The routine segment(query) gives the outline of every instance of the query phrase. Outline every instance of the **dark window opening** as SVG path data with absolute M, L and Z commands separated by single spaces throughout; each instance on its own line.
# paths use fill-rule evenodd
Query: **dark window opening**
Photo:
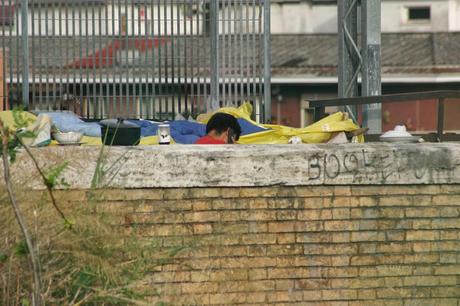
M 423 21 L 430 20 L 431 15 L 430 8 L 431 7 L 413 7 L 408 9 L 409 19 L 409 21 Z

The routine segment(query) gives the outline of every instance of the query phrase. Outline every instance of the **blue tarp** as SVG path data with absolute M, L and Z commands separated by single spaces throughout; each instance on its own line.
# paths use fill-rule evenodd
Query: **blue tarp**
M 206 134 L 206 126 L 200 123 L 185 121 L 187 120 L 179 120 L 175 121 L 167 122 L 170 126 L 171 135 L 175 142 L 182 144 L 191 144 L 195 143 L 198 139 Z M 159 123 L 154 123 L 149 121 L 143 120 L 129 120 L 129 122 L 135 123 L 141 127 L 141 137 L 152 136 L 157 135 L 158 127 Z
M 39 112 L 39 114 L 45 114 L 50 116 L 55 126 L 62 132 L 78 132 L 83 134 L 87 136 L 97 137 L 101 137 L 101 129 L 99 124 L 95 122 L 86 122 L 81 119 L 74 113 L 70 111 L 61 111 L 59 112 Z
M 72 112 L 68 111 L 63 111 L 61 112 L 40 112 L 50 116 L 55 126 L 62 132 L 68 132 L 72 131 L 82 133 L 87 136 L 97 137 L 101 137 L 101 129 L 99 124 L 95 122 L 85 122 Z M 172 138 L 178 143 L 183 144 L 194 144 L 198 139 L 206 134 L 206 125 L 200 123 L 183 120 L 178 120 L 167 122 L 170 126 Z M 141 127 L 141 136 L 144 137 L 157 135 L 157 132 L 159 123 L 155 123 L 147 120 L 129 120 L 129 121 Z M 242 129 L 242 135 L 251 134 L 265 130 L 265 129 L 253 124 L 245 119 L 239 118 L 238 121 Z
M 178 143 L 183 144 L 192 144 L 196 142 L 199 138 L 206 135 L 206 125 L 200 123 L 183 120 L 169 121 L 168 123 L 170 126 L 171 134 L 172 138 Z M 157 135 L 157 132 L 159 123 L 154 123 L 149 121 L 143 120 L 129 120 L 129 121 L 138 125 L 141 127 L 141 137 Z M 265 129 L 253 124 L 246 120 L 239 118 L 238 121 L 242 129 L 242 135 L 252 134 L 258 132 L 265 130 Z

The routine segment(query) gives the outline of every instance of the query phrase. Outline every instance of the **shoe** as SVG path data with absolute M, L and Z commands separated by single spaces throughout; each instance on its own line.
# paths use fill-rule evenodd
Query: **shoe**
M 359 128 L 353 131 L 347 132 L 346 133 L 348 139 L 350 139 L 356 136 L 358 136 L 364 134 L 368 132 L 369 128 L 365 127 L 367 128 Z

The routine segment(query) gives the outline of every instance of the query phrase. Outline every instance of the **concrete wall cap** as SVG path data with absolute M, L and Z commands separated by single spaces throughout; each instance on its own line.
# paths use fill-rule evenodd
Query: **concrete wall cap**
M 435 144 L 431 143 L 414 144 L 368 143 L 366 144 L 322 145 L 229 145 L 210 146 L 188 145 L 121 147 L 105 147 L 103 153 L 103 179 L 99 182 L 98 187 L 123 188 L 190 187 L 270 186 L 277 185 L 301 186 L 306 185 L 364 185 L 403 184 L 460 184 L 460 144 L 452 143 Z M 68 165 L 61 176 L 73 189 L 90 189 L 101 148 L 94 146 L 68 147 L 51 147 L 31 149 L 34 155 L 42 167 L 46 168 L 67 161 Z M 43 187 L 33 169 L 32 161 L 24 152 L 20 152 L 16 161 L 12 166 L 13 177 L 15 181 L 33 189 L 39 189 Z

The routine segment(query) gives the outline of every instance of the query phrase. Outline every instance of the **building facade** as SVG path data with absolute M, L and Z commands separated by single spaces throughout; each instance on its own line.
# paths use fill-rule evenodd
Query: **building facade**
M 460 30 L 460 20 L 458 17 L 460 13 L 460 0 L 381 0 L 381 14 L 382 18 L 381 27 L 383 33 L 406 32 L 441 32 L 456 31 Z M 272 11 L 272 33 L 277 34 L 291 34 L 295 33 L 302 34 L 337 33 L 337 1 L 325 0 L 272 0 L 271 13 Z
M 274 122 L 295 126 L 304 126 L 313 123 L 313 111 L 309 106 L 309 100 L 337 98 L 337 1 L 272 1 L 272 32 L 274 38 L 272 72 L 272 113 Z M 449 89 L 454 90 L 460 89 L 460 59 L 457 55 L 460 44 L 458 33 L 460 26 L 460 0 L 430 0 L 409 1 L 381 0 L 382 54 L 382 94 Z M 435 101 L 423 101 L 401 104 L 383 105 L 382 114 L 382 127 L 384 131 L 392 128 L 397 124 L 406 124 L 411 131 L 432 131 L 436 129 L 435 114 L 437 110 Z M 448 103 L 446 128 L 452 130 L 460 130 L 460 125 L 455 123 L 460 113 L 460 102 Z M 282 40 L 284 45 L 290 45 L 288 50 L 276 45 L 278 40 Z

